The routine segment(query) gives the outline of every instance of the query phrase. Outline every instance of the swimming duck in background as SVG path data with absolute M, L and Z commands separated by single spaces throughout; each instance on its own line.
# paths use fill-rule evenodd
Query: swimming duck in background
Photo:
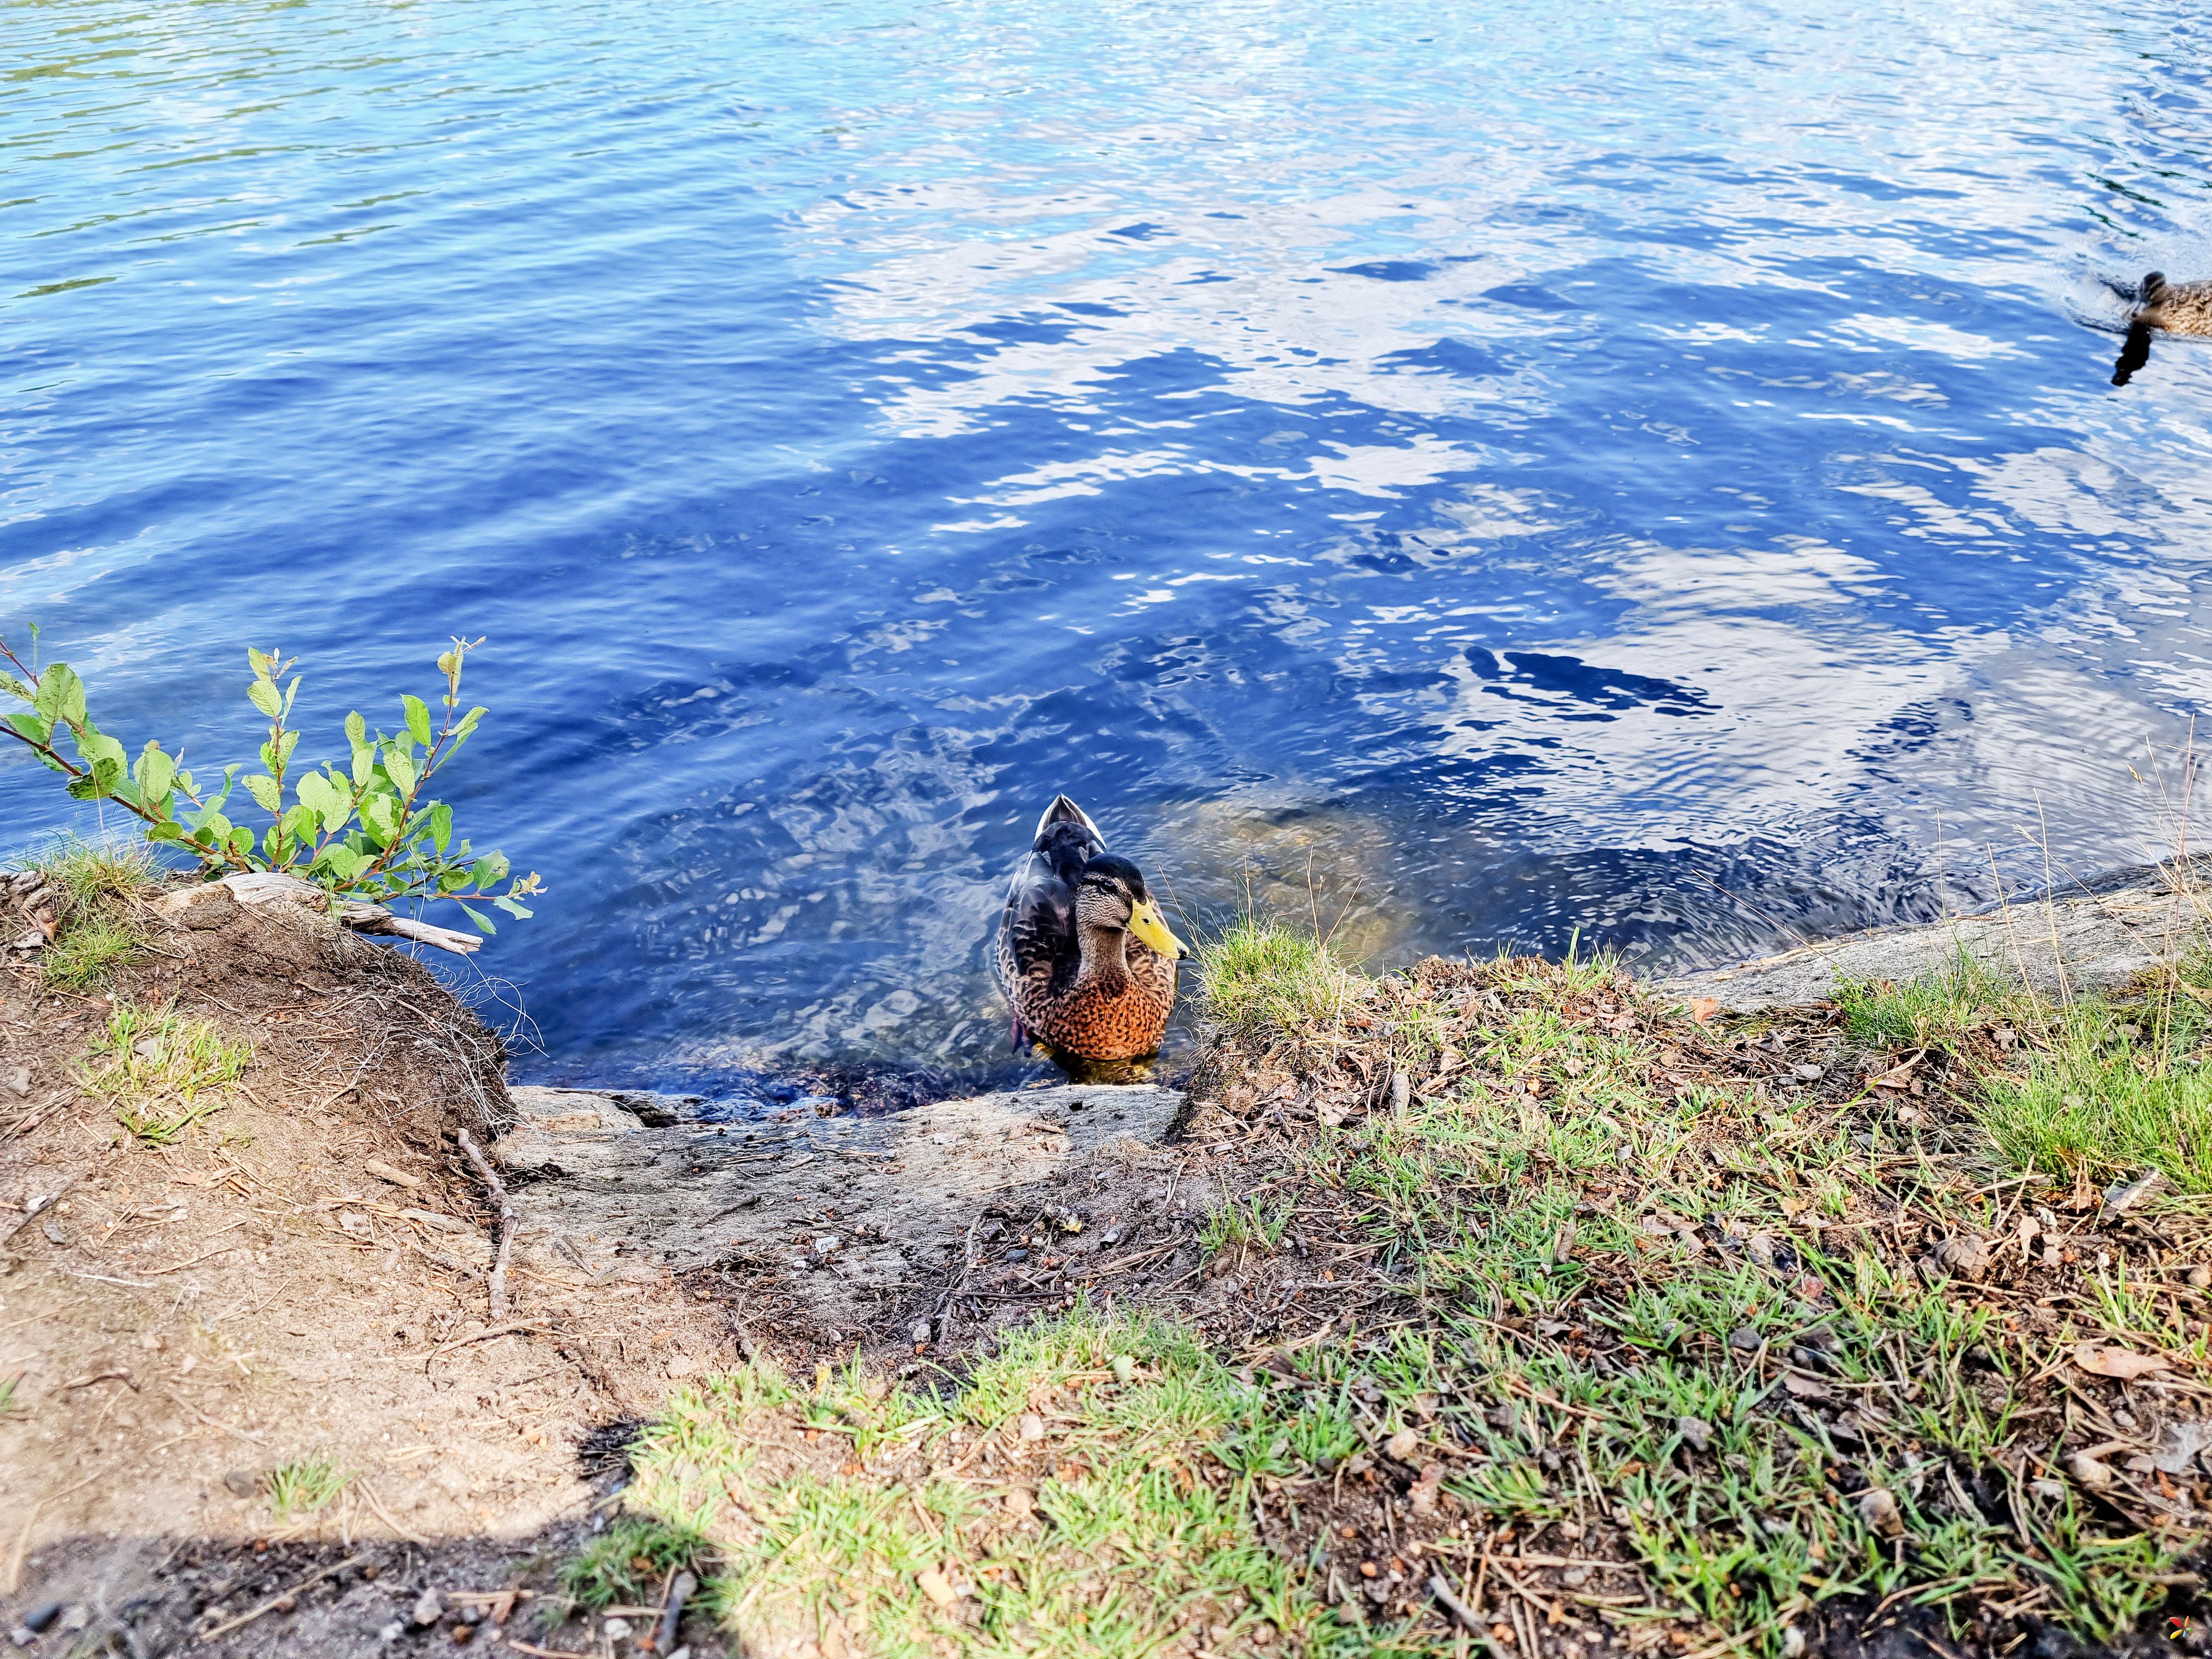
M 1031 848 L 1013 872 L 997 939 L 997 966 L 1012 1008 L 1015 1046 L 1035 1041 L 1083 1060 L 1124 1060 L 1157 1054 L 1176 993 L 1176 961 L 1190 954 L 1165 924 L 1136 865 L 1106 852 L 1102 835 L 1079 806 L 1061 794 L 1043 811 Z
M 2123 386 L 2148 362 L 2150 334 L 2153 330 L 2184 336 L 2212 337 L 2212 281 L 2170 285 L 2161 271 L 2146 273 L 2132 295 L 2122 295 L 2135 301 L 2122 350 L 2115 367 L 2112 384 Z

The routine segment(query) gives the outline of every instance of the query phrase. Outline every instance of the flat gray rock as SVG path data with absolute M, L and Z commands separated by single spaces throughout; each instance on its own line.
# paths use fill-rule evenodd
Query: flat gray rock
M 2181 893 L 2159 872 L 2136 870 L 2069 895 L 2033 898 L 1948 921 L 1871 933 L 1804 947 L 1760 960 L 1660 981 L 1656 988 L 1686 1000 L 1711 998 L 1728 1012 L 1747 1013 L 1827 1000 L 1839 981 L 1887 980 L 1902 982 L 1945 972 L 1966 955 L 2046 995 L 2086 989 L 2111 990 L 2185 955 L 2204 939 L 2203 896 Z
M 884 1293 L 941 1272 L 960 1257 L 969 1225 L 984 1204 L 1039 1187 L 1100 1157 L 1142 1159 L 1173 1127 L 1184 1101 L 1180 1092 L 1152 1085 L 1066 1085 L 952 1099 L 881 1116 L 805 1117 L 780 1122 L 648 1126 L 614 1093 L 524 1087 L 508 1091 L 520 1117 L 493 1153 L 512 1176 L 520 1259 L 556 1273 L 656 1279 L 652 1265 L 678 1270 L 736 1258 L 770 1266 L 824 1323 L 842 1330 L 881 1309 Z

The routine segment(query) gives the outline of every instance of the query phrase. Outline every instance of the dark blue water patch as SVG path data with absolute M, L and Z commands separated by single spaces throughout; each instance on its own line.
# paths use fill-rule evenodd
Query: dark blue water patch
M 1441 269 L 1437 263 L 1423 260 L 1375 260 L 1352 265 L 1331 267 L 1333 273 L 1359 276 L 1387 283 L 1413 283 L 1425 281 Z

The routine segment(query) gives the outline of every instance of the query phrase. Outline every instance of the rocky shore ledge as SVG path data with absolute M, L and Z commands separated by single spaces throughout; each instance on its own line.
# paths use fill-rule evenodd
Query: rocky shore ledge
M 914 1389 L 956 1387 L 1042 1316 L 1121 1308 L 1182 1321 L 1251 1388 L 1296 1376 L 1353 1330 L 1405 1328 L 1423 1297 L 1372 1228 L 1332 1234 L 1283 1173 L 1319 1140 L 1427 1110 L 1467 1087 L 1528 1115 L 1575 1091 L 1583 1060 L 1510 1065 L 1470 1034 L 1547 998 L 1664 1056 L 1668 1099 L 1699 1074 L 1838 1126 L 1899 1101 L 1835 1030 L 1838 986 L 1943 973 L 1965 957 L 2039 990 L 2128 988 L 2197 948 L 2199 902 L 2149 872 L 1954 922 L 1817 945 L 1650 988 L 1565 981 L 1540 964 L 1423 968 L 1340 997 L 1329 1030 L 1218 1028 L 1188 1088 L 1064 1085 L 940 1102 L 893 1115 L 708 1123 L 648 1094 L 508 1086 L 495 1034 L 416 962 L 298 907 L 210 889 L 129 897 L 131 949 L 74 988 L 42 965 L 94 902 L 35 872 L 0 884 L 0 1625 L 28 1652 L 372 1654 L 434 1641 L 599 1655 L 649 1633 L 678 1580 L 672 1566 L 629 1613 L 580 1592 L 574 1563 L 637 1498 L 632 1442 L 685 1388 L 748 1367 L 830 1385 L 831 1366 Z M 1498 1512 L 1566 1528 L 1512 1569 L 1540 1626 L 1482 1575 L 1415 1569 L 1469 1539 L 1475 1500 L 1437 1485 L 1474 1452 L 1417 1449 L 1469 1382 L 1427 1383 L 1388 1407 L 1370 1357 L 1372 1449 L 1297 1461 L 1290 1434 L 1261 1462 L 1304 1559 L 1365 1565 L 1316 1569 L 1339 1620 L 1385 1622 L 1577 1658 L 1698 1648 L 1698 1659 L 1733 1653 L 1724 1631 L 1637 1562 L 1634 1520 L 1528 1498 Z M 1753 1251 L 1790 1289 L 1752 1304 L 1826 1317 L 1799 1215 L 1784 1203 L 1771 1235 L 1699 1229 L 1669 1209 L 1632 1250 Z M 1071 1468 L 1042 1405 L 981 1462 L 1021 1515 Z M 1175 1653 L 1260 1652 L 1298 1616 L 1252 1590 L 1213 1597 Z M 744 1650 L 810 1656 L 874 1651 L 860 1629 L 816 1613 Z M 746 1439 L 805 1471 L 830 1455 L 820 1419 L 747 1419 Z M 1781 1397 L 1845 1439 L 1873 1431 L 1825 1410 L 1818 1353 Z M 1551 1207 L 1531 1247 L 1554 1273 L 1575 1259 L 1578 1207 Z M 946 1564 L 916 1606 L 958 1625 L 987 1616 Z M 671 1636 L 698 1655 L 738 1650 L 725 1625 L 693 1614 Z M 1580 1330 L 1487 1292 L 1498 1328 Z M 1833 1652 L 1863 1655 L 1802 1611 L 1778 1614 Z M 1851 1131 L 1869 1147 L 1913 1119 L 1919 1083 L 1894 1120 Z M 1547 1396 L 1522 1358 L 1513 1425 Z M 866 1460 L 849 1439 L 816 1473 L 856 1476 Z M 2096 1211 L 2037 1235 L 2075 1252 Z M 1672 1458 L 1715 1431 L 1686 1407 Z M 1144 1373 L 1124 1354 L 1094 1375 L 1133 1389 Z M 1997 1649 L 1952 1633 L 1968 1659 Z M 1529 1462 L 1540 1491 L 1559 1462 Z

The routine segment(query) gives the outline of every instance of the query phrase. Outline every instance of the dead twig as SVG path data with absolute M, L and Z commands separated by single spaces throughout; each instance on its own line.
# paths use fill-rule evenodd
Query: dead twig
M 336 1564 L 321 1569 L 254 1607 L 202 1633 L 197 1639 L 203 1644 L 254 1621 L 312 1586 L 367 1559 L 365 1553 L 356 1553 Z
M 447 1342 L 432 1352 L 426 1358 L 426 1367 L 428 1361 L 453 1350 L 478 1342 L 508 1334 L 550 1334 L 550 1328 L 524 1322 L 496 1327 Z
M 367 1482 L 359 1481 L 355 1487 L 376 1515 L 392 1532 L 404 1540 L 428 1548 L 431 1541 L 401 1525 L 387 1512 Z
M 459 1131 L 459 1144 L 499 1203 L 500 1234 L 496 1256 L 489 1283 L 489 1314 L 494 1322 L 506 1318 L 510 1310 L 505 1283 L 517 1218 L 505 1186 L 466 1128 Z

